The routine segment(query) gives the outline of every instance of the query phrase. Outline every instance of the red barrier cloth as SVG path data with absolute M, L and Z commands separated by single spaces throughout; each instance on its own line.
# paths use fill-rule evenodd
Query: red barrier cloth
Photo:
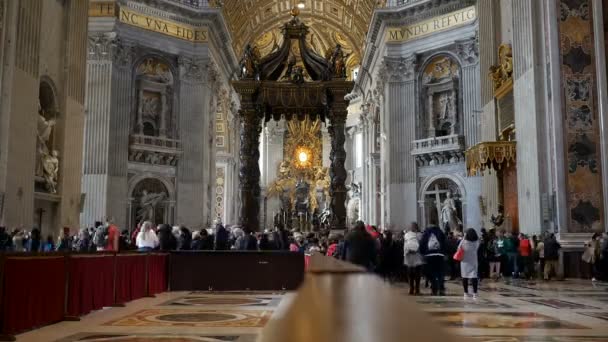
M 167 270 L 168 254 L 150 254 L 148 257 L 148 295 L 153 295 L 167 291 Z
M 103 255 L 95 256 L 83 255 L 81 256 L 76 255 L 68 257 L 68 269 L 69 273 L 67 314 L 70 316 L 82 316 L 99 309 L 110 306 L 114 304 L 114 255 Z
M 6 257 L 3 281 L 2 316 L 3 314 L 2 333 L 11 335 L 38 327 L 63 320 L 65 305 L 65 281 L 66 273 L 65 258 L 61 256 L 54 256 L 42 257 Z
M 146 280 L 145 268 L 146 268 L 146 254 L 142 254 L 138 255 L 116 255 L 116 272 L 115 289 L 116 293 L 115 302 L 118 304 L 122 304 L 135 299 L 143 298 L 146 294 L 145 284 Z

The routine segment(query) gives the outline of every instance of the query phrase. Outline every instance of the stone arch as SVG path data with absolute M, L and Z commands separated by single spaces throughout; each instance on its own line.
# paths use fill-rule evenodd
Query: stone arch
M 457 175 L 451 174 L 439 174 L 426 178 L 421 184 L 418 196 L 418 200 L 423 226 L 429 225 L 429 221 L 436 220 L 440 221 L 440 214 L 438 205 L 441 205 L 445 199 L 447 192 L 451 192 L 455 200 L 458 214 L 457 215 L 462 222 L 466 222 L 465 214 L 467 205 L 466 200 L 467 196 L 464 178 Z M 441 202 L 437 204 L 437 198 Z
M 133 227 L 143 219 L 151 219 L 148 217 L 142 217 L 145 210 L 142 200 L 143 195 L 145 195 L 144 190 L 150 195 L 158 195 L 163 194 L 163 196 L 159 196 L 151 210 L 151 215 L 153 223 L 157 224 L 164 223 L 173 223 L 175 215 L 176 192 L 175 187 L 172 182 L 165 178 L 156 174 L 148 173 L 142 173 L 134 177 L 129 181 L 128 188 L 128 202 L 130 203 L 129 210 L 129 227 Z
M 57 94 L 57 89 L 54 83 L 50 77 L 46 76 L 42 76 L 40 80 L 39 89 L 39 104 L 42 109 L 53 113 L 53 115 L 57 115 L 58 111 Z

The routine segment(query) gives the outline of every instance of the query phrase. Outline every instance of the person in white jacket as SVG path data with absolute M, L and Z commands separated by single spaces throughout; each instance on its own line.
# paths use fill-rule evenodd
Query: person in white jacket
M 409 285 L 410 286 L 409 295 L 420 295 L 420 283 L 422 272 L 422 265 L 424 264 L 424 260 L 419 250 L 420 245 L 421 233 L 419 232 L 418 223 L 413 222 L 404 236 L 404 264 L 407 268 Z
M 470 297 L 469 292 L 469 281 L 471 282 L 473 289 L 473 298 L 477 298 L 478 294 L 478 251 L 480 243 L 478 235 L 475 229 L 469 228 L 467 231 L 458 248 L 463 250 L 463 256 L 460 263 L 462 280 L 465 299 Z
M 159 240 L 156 234 L 153 229 L 153 225 L 150 221 L 145 221 L 142 225 L 141 229 L 136 238 L 136 245 L 139 251 L 149 251 L 154 249 L 159 246 Z

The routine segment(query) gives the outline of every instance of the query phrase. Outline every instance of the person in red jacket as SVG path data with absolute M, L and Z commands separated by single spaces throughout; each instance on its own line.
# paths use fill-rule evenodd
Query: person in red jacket
M 519 243 L 519 247 L 520 265 L 521 265 L 520 269 L 527 280 L 532 274 L 532 245 L 530 240 L 526 234 L 520 233 L 519 238 L 520 242 Z

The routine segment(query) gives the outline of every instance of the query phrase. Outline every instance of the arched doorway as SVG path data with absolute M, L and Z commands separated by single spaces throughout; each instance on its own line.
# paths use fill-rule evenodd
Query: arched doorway
M 457 184 L 454 180 L 446 177 L 438 177 L 428 181 L 421 192 L 420 205 L 422 213 L 423 222 L 423 226 L 427 226 L 431 224 L 438 224 L 442 229 L 451 230 L 461 230 L 461 226 L 464 221 L 464 206 L 463 202 L 464 194 L 463 188 Z
M 173 193 L 164 182 L 156 178 L 149 177 L 139 180 L 132 188 L 131 194 L 130 217 L 130 223 L 129 227 L 133 227 L 138 224 L 144 221 L 150 221 L 154 224 L 173 222 L 174 210 L 173 206 L 174 202 L 173 197 Z

